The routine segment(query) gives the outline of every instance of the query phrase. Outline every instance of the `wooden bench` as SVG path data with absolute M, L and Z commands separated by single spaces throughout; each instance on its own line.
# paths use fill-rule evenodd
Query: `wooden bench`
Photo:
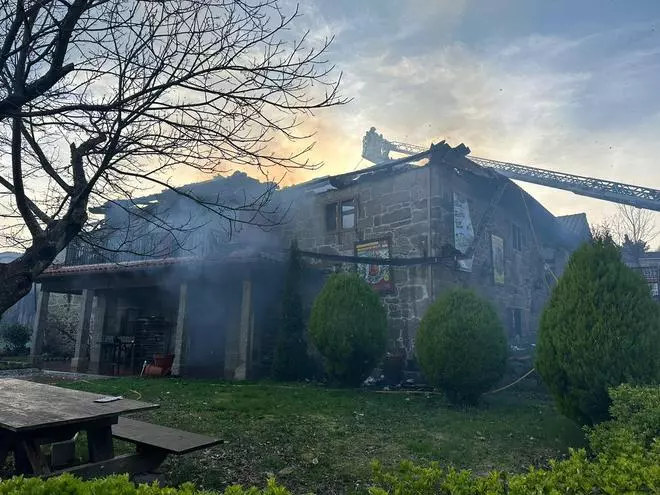
M 219 444 L 220 440 L 207 436 L 167 427 L 144 422 L 123 417 L 120 417 L 117 424 L 112 426 L 112 437 L 135 444 L 140 449 L 155 450 L 165 452 L 169 454 L 180 455 L 210 447 Z
M 129 473 L 133 474 L 150 472 L 158 468 L 169 454 L 180 455 L 211 447 L 220 443 L 218 439 L 202 435 L 122 417 L 118 417 L 118 423 L 112 426 L 112 437 L 136 445 L 136 453 L 118 456 L 108 460 L 75 467 L 51 473 L 55 475 L 67 472 L 83 478 L 90 478 L 118 473 Z

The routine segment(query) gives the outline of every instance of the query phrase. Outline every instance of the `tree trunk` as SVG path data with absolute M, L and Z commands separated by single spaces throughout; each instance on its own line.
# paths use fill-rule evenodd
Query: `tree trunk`
M 29 293 L 37 277 L 52 263 L 55 258 L 73 239 L 82 229 L 87 219 L 87 202 L 84 200 L 83 204 L 73 209 L 63 218 L 49 225 L 40 237 L 34 238 L 32 244 L 22 256 L 7 264 L 0 264 L 0 315 L 4 313 L 21 299 Z

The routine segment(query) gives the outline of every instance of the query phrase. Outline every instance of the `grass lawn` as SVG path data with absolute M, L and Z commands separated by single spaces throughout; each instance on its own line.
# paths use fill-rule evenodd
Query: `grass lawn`
M 268 474 L 273 474 L 284 484 L 300 493 L 349 493 L 366 483 L 370 476 L 370 461 L 377 459 L 389 465 L 408 458 L 422 462 L 435 461 L 481 472 L 496 468 L 518 471 L 566 453 L 568 446 L 582 445 L 583 438 L 579 428 L 559 415 L 544 394 L 504 392 L 490 396 L 480 408 L 467 410 L 450 406 L 441 396 L 435 395 L 338 390 L 302 385 L 255 384 L 191 380 L 121 378 L 86 382 L 57 382 L 65 386 L 160 403 L 161 409 L 140 414 L 141 418 L 157 423 L 216 436 L 224 440 L 223 444 L 209 451 L 168 460 L 165 466 L 168 481 L 177 484 L 189 480 L 207 489 L 223 489 L 227 484 L 262 485 Z

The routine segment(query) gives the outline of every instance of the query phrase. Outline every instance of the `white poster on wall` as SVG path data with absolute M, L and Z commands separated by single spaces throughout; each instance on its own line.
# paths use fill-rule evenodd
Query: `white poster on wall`
M 465 254 L 471 245 L 474 239 L 474 232 L 471 220 L 468 201 L 460 194 L 453 192 L 454 216 L 454 245 L 457 250 Z M 473 263 L 473 256 L 469 259 L 459 260 L 458 265 L 459 269 L 464 271 L 471 272 Z

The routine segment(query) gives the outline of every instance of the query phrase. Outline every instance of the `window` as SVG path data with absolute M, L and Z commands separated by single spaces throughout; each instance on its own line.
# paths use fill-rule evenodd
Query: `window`
M 523 249 L 526 244 L 526 240 L 522 230 L 518 225 L 514 224 L 512 226 L 512 245 L 514 249 L 519 251 Z
M 510 308 L 511 320 L 511 333 L 512 337 L 517 338 L 522 337 L 522 310 L 518 308 Z
M 326 230 L 329 231 L 333 231 L 337 230 L 337 203 L 326 204 L 325 214 Z
M 342 229 L 351 229 L 355 227 L 355 208 L 353 200 L 341 202 L 341 225 Z
M 325 213 L 326 231 L 335 231 L 339 229 L 354 229 L 356 222 L 355 204 L 354 199 L 340 202 L 328 204 L 327 203 Z

